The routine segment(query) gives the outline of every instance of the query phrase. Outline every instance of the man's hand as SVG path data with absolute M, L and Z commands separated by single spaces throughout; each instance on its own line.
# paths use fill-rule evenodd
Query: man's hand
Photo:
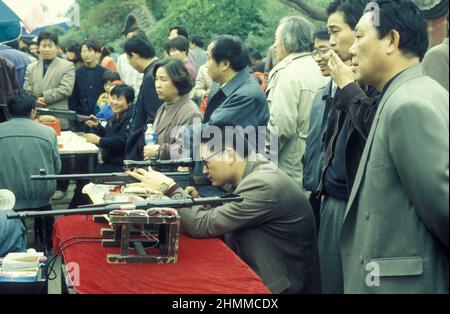
M 46 107 L 45 98 L 43 97 L 39 97 L 37 100 L 37 104 L 36 102 L 37 107 Z
M 200 196 L 198 191 L 197 191 L 195 187 L 190 186 L 186 188 L 185 191 L 191 198 L 199 198 L 199 196 Z
M 174 180 L 170 178 L 159 172 L 153 170 L 153 169 L 149 168 L 148 170 L 142 169 L 138 169 L 134 172 L 130 171 L 127 172 L 128 175 L 140 181 L 142 183 L 137 183 L 126 185 L 129 187 L 133 187 L 135 186 L 149 189 L 150 190 L 156 190 L 164 193 L 166 189 L 167 190 L 171 188 L 176 184 Z
M 94 134 L 86 134 L 84 137 L 87 142 L 90 143 L 97 145 L 99 145 L 100 139 L 102 139 L 98 136 Z
M 91 115 L 89 120 L 86 121 L 85 124 L 86 125 L 91 128 L 96 128 L 99 124 L 99 122 L 97 118 L 93 115 Z
M 150 160 L 148 159 L 158 158 L 158 152 L 160 148 L 160 145 L 156 145 L 156 144 L 154 145 L 148 145 L 144 147 L 144 160 Z
M 349 84 L 355 82 L 355 75 L 351 68 L 352 67 L 347 66 L 333 50 L 331 50 L 328 65 L 330 72 L 332 78 L 339 88 L 342 89 Z

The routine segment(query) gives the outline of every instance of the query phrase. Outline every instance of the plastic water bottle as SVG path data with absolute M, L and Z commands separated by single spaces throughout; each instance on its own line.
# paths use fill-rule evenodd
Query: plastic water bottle
M 147 129 L 145 133 L 145 143 L 146 145 L 150 145 L 157 144 L 157 134 L 154 129 L 153 124 L 148 124 L 147 127 Z

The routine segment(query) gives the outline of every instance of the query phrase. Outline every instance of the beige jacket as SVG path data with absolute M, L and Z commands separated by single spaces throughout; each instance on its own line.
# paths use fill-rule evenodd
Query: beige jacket
M 266 92 L 268 99 L 270 114 L 269 128 L 270 134 L 277 132 L 279 141 L 278 146 L 278 166 L 291 177 L 301 186 L 302 185 L 303 167 L 301 162 L 305 149 L 307 136 L 309 128 L 309 120 L 312 104 L 317 90 L 326 85 L 327 79 L 323 77 L 318 66 L 312 57 L 310 53 L 295 53 L 290 55 L 280 62 L 270 73 L 268 86 Z
M 24 87 L 25 91 L 33 92 L 38 97 L 44 97 L 46 103 L 48 108 L 68 110 L 68 98 L 72 93 L 75 81 L 75 69 L 73 63 L 70 62 L 57 57 L 53 61 L 49 66 L 45 76 L 43 74 L 43 61 L 41 60 L 33 63 L 28 66 L 26 71 Z

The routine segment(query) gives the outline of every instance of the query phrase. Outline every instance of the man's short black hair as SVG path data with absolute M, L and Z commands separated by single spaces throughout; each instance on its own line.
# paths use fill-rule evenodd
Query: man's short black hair
M 177 36 L 169 41 L 169 51 L 173 49 L 178 50 L 187 54 L 188 54 L 189 50 L 189 42 L 185 37 L 181 36 Z
M 52 41 L 57 47 L 59 44 L 59 39 L 57 34 L 51 32 L 45 31 L 40 33 L 37 39 L 37 41 L 38 47 L 42 41 L 44 40 L 48 40 Z
M 204 46 L 204 42 L 202 38 L 198 36 L 192 36 L 191 41 L 194 44 L 198 47 L 203 48 Z
M 96 52 L 101 52 L 101 48 L 102 48 L 101 44 L 95 39 L 85 39 L 80 46 L 80 51 L 83 46 L 85 46 L 90 50 L 92 50 Z
M 314 39 L 323 40 L 328 40 L 330 39 L 330 35 L 327 28 L 325 27 L 324 27 L 317 30 L 314 35 Z
M 251 155 L 257 152 L 256 147 L 249 142 L 248 134 L 244 132 L 242 127 L 233 125 L 212 124 L 208 125 L 202 129 L 202 133 L 201 144 L 206 144 L 208 149 L 216 154 L 220 152 L 216 145 L 220 143 L 222 152 L 231 147 L 232 149 L 236 151 L 241 158 L 247 158 Z M 218 139 L 217 136 L 221 136 Z
M 170 27 L 169 34 L 174 30 L 178 30 L 177 31 L 178 36 L 184 36 L 187 40 L 189 37 L 186 27 L 179 25 Z
M 164 44 L 163 43 L 163 48 L 164 52 L 168 55 L 170 55 L 170 46 L 168 42 Z
M 212 51 L 211 49 L 211 54 L 216 63 L 220 63 L 221 61 L 228 60 L 232 69 L 237 72 L 241 71 L 251 63 L 249 54 L 247 49 L 239 39 L 233 36 L 228 35 L 220 36 L 214 41 Z
M 36 108 L 37 97 L 30 93 L 29 93 L 22 89 L 17 92 L 17 94 L 14 94 L 7 98 L 7 107 L 10 115 L 14 117 L 28 117 L 32 110 Z
M 192 79 L 187 69 L 182 61 L 175 58 L 166 58 L 157 62 L 154 67 L 153 72 L 153 76 L 156 77 L 156 74 L 159 68 L 163 67 L 166 71 L 170 78 L 173 84 L 177 89 L 180 96 L 186 95 L 190 93 L 193 87 Z
M 130 37 L 133 38 L 137 38 L 151 42 L 150 41 L 144 30 L 138 28 L 132 32 L 134 34 Z
M 255 50 L 251 52 L 250 55 L 251 58 L 259 61 L 263 59 L 261 53 L 258 51 Z
M 326 11 L 328 16 L 329 16 L 337 12 L 341 12 L 343 14 L 345 23 L 350 26 L 353 31 L 363 15 L 365 10 L 367 6 L 371 0 L 333 0 L 328 6 Z
M 386 0 L 377 0 L 376 3 L 378 4 L 380 17 L 380 25 L 376 27 L 380 38 L 384 38 L 391 30 L 396 30 L 400 35 L 399 49 L 404 52 L 417 56 L 422 60 L 424 57 L 428 48 L 429 42 L 426 23 L 421 11 L 417 4 L 410 0 L 398 0 L 394 1 Z M 369 12 L 370 8 L 366 11 Z
M 128 39 L 125 43 L 124 48 L 125 53 L 129 56 L 131 56 L 133 52 L 134 53 L 140 56 L 141 58 L 148 59 L 154 58 L 156 55 L 155 50 L 153 46 L 150 41 L 144 40 L 140 38 L 136 37 Z
M 78 62 L 82 60 L 81 56 L 80 45 L 76 42 L 69 42 L 67 45 L 67 52 L 71 52 L 75 54 L 76 57 L 75 60 L 73 60 L 71 61 Z
M 104 84 L 108 82 L 120 81 L 121 79 L 120 75 L 117 72 L 107 71 L 103 73 L 102 78 L 102 83 Z
M 114 85 L 110 93 L 111 96 L 115 95 L 116 96 L 123 96 L 126 100 L 128 104 L 132 104 L 135 98 L 135 92 L 133 88 L 132 87 L 125 84 L 121 84 L 121 85 Z

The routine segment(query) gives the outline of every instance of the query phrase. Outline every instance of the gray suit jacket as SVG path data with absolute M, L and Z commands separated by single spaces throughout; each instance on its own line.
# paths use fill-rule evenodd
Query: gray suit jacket
M 174 154 L 179 154 L 178 145 L 174 145 L 177 141 L 177 137 L 181 131 L 181 127 L 192 124 L 194 119 L 198 119 L 201 123 L 201 115 L 198 107 L 190 100 L 189 95 L 185 95 L 177 102 L 171 105 L 163 104 L 159 109 L 156 114 L 154 125 L 155 130 L 158 135 L 158 143 L 160 146 L 160 159 L 164 160 L 173 159 L 181 159 L 179 158 L 171 158 L 171 150 L 174 150 Z
M 244 201 L 240 203 L 228 203 L 212 209 L 201 206 L 196 206 L 179 210 L 183 229 L 191 236 L 203 238 L 226 235 L 227 244 L 234 249 L 238 256 L 244 261 L 257 273 L 268 288 L 274 293 L 320 293 L 320 280 L 315 222 L 311 208 L 304 194 L 295 182 L 278 168 L 274 170 L 273 166 L 260 155 L 255 162 L 249 161 L 242 179 L 233 189 L 234 193 L 243 197 Z M 173 197 L 187 197 L 183 190 L 179 189 Z
M 424 75 L 420 64 L 403 72 L 392 83 L 381 100 L 360 164 L 348 205 L 341 236 L 341 249 L 344 273 L 344 293 L 448 293 L 449 197 L 449 95 L 439 84 Z
M 75 66 L 70 62 L 57 57 L 53 61 L 49 66 L 45 76 L 43 74 L 43 61 L 41 60 L 30 64 L 27 68 L 25 78 L 24 89 L 35 94 L 37 97 L 44 97 L 48 108 L 68 110 L 68 99 L 73 90 L 75 81 Z

